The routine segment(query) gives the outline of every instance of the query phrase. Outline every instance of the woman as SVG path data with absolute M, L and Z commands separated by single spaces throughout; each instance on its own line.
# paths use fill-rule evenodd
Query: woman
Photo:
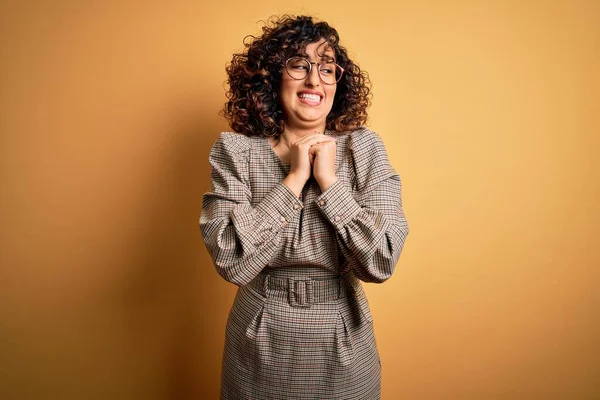
M 224 113 L 235 133 L 223 133 L 213 146 L 209 159 L 212 166 L 212 190 L 204 195 L 200 222 L 203 238 L 217 270 L 226 280 L 240 286 L 228 319 L 222 374 L 221 399 L 378 399 L 380 395 L 380 361 L 374 337 L 371 314 L 360 282 L 383 282 L 391 276 L 409 230 L 402 210 L 400 178 L 391 166 L 381 139 L 362 125 L 366 122 L 370 91 L 367 75 L 349 59 L 336 31 L 325 22 L 315 23 L 312 18 L 285 16 L 263 28 L 263 34 L 247 43 L 244 52 L 235 55 L 227 69 L 230 87 Z

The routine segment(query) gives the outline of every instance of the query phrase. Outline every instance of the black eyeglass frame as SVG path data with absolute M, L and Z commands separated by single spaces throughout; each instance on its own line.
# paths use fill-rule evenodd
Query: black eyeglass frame
M 295 56 L 296 57 L 291 57 L 287 59 L 284 65 L 287 74 L 291 78 L 295 80 L 299 80 L 306 79 L 311 74 L 313 65 L 318 65 L 317 71 L 319 78 L 324 84 L 329 85 L 333 85 L 338 83 L 341 79 L 345 71 L 343 67 L 336 63 L 332 63 L 341 71 L 338 77 L 335 82 L 331 83 L 326 82 L 321 75 L 321 67 L 326 64 L 333 64 L 331 63 L 321 63 L 311 62 L 308 58 Z M 295 59 L 301 59 L 306 61 L 309 65 L 309 69 L 305 77 L 301 78 L 296 78 L 292 76 L 288 69 L 288 63 Z

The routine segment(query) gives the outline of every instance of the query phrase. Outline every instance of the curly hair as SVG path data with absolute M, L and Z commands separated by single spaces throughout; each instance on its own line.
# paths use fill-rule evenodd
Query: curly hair
M 341 132 L 355 129 L 365 124 L 367 120 L 367 109 L 370 104 L 371 90 L 368 74 L 360 69 L 348 56 L 346 49 L 339 44 L 339 36 L 336 30 L 325 22 L 314 22 L 312 16 L 283 16 L 277 19 L 272 17 L 262 28 L 263 33 L 260 37 L 248 36 L 243 40 L 245 48 L 242 52 L 234 54 L 232 60 L 226 67 L 229 89 L 226 94 L 228 100 L 220 114 L 226 118 L 234 131 L 249 136 L 276 136 L 284 132 L 284 116 L 279 99 L 283 65 L 285 60 L 303 50 L 309 44 L 324 39 L 335 53 L 336 62 L 344 68 L 344 72 L 337 86 L 332 108 L 326 119 L 326 129 Z

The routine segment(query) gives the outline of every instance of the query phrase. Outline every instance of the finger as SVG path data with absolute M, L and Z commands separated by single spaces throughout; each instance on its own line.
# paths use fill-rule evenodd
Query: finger
M 304 137 L 293 143 L 294 145 L 307 146 L 312 146 L 316 144 L 328 142 L 335 141 L 336 139 L 332 137 L 320 134 L 316 135 L 311 135 Z
M 315 132 L 317 133 L 310 134 L 302 137 L 297 140 L 296 142 L 300 142 L 299 143 L 308 141 L 313 140 L 316 138 L 320 138 L 324 139 L 325 138 L 329 138 L 333 139 L 333 137 L 332 136 L 324 135 L 326 134 Z
M 331 143 L 331 141 L 325 141 L 327 142 L 322 142 L 311 145 L 309 149 L 309 153 L 319 152 L 319 151 L 328 147 L 333 149 L 334 147 L 335 149 L 335 143 Z
M 329 140 L 334 138 L 330 136 L 324 135 L 321 133 L 317 133 L 309 135 L 300 138 L 300 139 L 296 140 L 296 143 L 310 143 Z

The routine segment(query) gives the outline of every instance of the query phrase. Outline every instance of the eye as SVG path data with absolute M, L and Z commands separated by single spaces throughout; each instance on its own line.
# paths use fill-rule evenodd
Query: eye
M 288 65 L 293 69 L 295 70 L 302 71 L 308 70 L 308 65 L 307 61 L 302 58 L 295 58 L 291 59 Z
M 334 73 L 335 69 L 334 65 L 330 64 L 326 64 L 321 66 L 320 71 L 322 74 L 329 75 Z

